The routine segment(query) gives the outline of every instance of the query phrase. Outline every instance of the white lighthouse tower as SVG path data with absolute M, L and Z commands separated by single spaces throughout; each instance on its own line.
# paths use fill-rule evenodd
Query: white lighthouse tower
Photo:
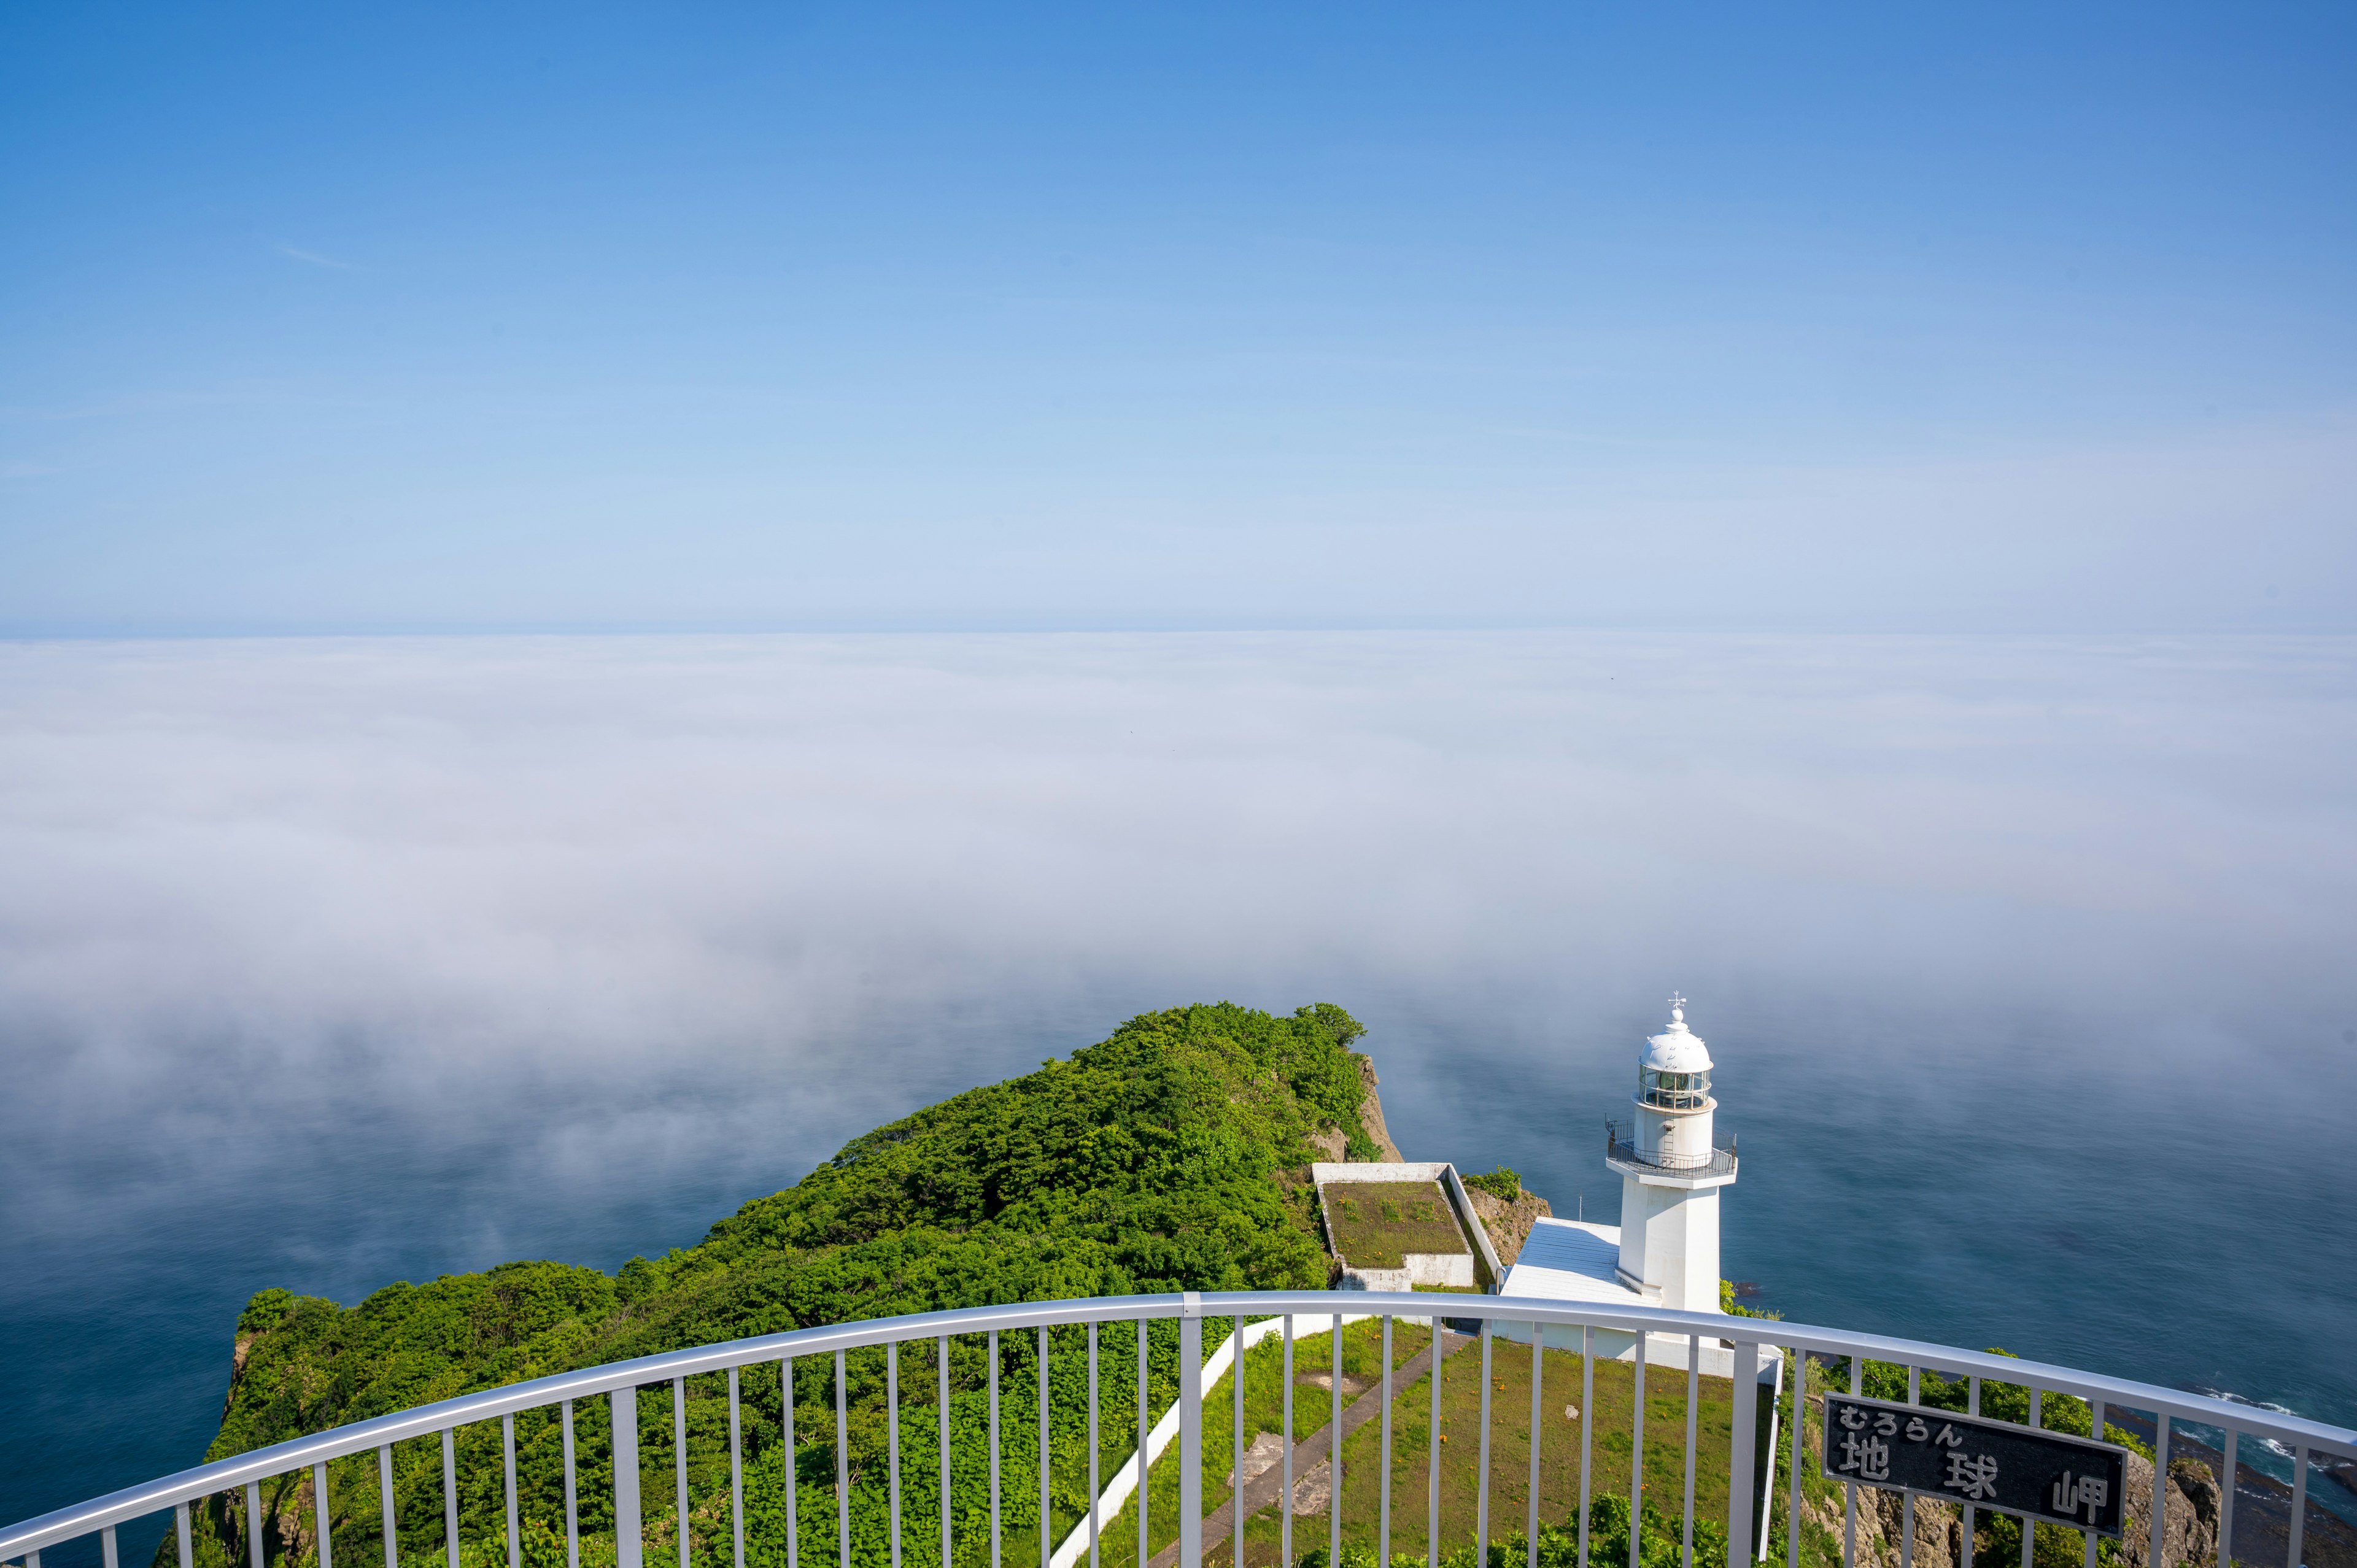
M 1737 1179 L 1736 1152 L 1715 1146 L 1711 1056 L 1684 1023 L 1684 997 L 1672 997 L 1669 1028 L 1642 1043 L 1631 1123 L 1609 1123 L 1605 1164 L 1624 1181 L 1620 1226 L 1549 1217 L 1537 1219 L 1503 1281 L 1501 1294 L 1628 1305 L 1646 1303 L 1697 1313 L 1719 1313 L 1719 1189 Z M 1546 1344 L 1614 1359 L 1636 1359 L 1684 1369 L 1695 1354 L 1704 1375 L 1736 1376 L 1731 1342 L 1706 1337 L 1691 1347 L 1683 1336 L 1583 1330 L 1560 1325 L 1543 1329 Z M 1509 1337 L 1528 1337 L 1509 1325 L 1501 1329 Z
M 1719 1188 L 1737 1180 L 1734 1152 L 1714 1147 L 1713 1126 L 1717 1102 L 1710 1093 L 1713 1064 L 1704 1042 L 1685 1025 L 1683 996 L 1673 996 L 1670 1026 L 1645 1041 L 1639 1057 L 1638 1088 L 1632 1098 L 1633 1120 L 1625 1133 L 1616 1123 L 1609 1125 L 1606 1165 L 1624 1178 L 1617 1276 L 1622 1284 L 1665 1306 L 1693 1312 L 1719 1312 Z

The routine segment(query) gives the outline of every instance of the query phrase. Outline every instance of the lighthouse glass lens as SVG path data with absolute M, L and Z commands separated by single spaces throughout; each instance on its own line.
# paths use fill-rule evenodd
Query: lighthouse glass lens
M 1683 1109 L 1699 1107 L 1707 1097 L 1709 1086 L 1708 1073 L 1682 1073 L 1641 1069 L 1641 1091 L 1646 1103 L 1667 1108 Z

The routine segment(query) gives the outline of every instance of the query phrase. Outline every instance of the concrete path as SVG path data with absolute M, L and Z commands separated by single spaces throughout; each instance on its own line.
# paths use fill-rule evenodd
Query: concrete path
M 1280 1463 L 1244 1481 L 1241 1498 L 1247 1520 L 1278 1500 L 1284 1487 L 1285 1466 Z M 1292 1452 L 1292 1473 L 1297 1485 L 1314 1468 L 1328 1458 L 1333 1433 L 1331 1423 L 1297 1443 Z M 1212 1547 L 1227 1541 L 1235 1522 L 1233 1498 L 1222 1503 L 1203 1522 L 1201 1544 L 1206 1563 L 1211 1563 Z M 1340 1433 L 1344 1441 L 1382 1411 L 1381 1382 L 1344 1408 Z M 1429 1345 L 1394 1370 L 1393 1386 L 1396 1399 L 1426 1374 L 1432 1365 L 1433 1348 Z M 1478 1341 L 1476 1337 L 1463 1336 L 1443 1329 L 1437 1335 L 1443 1361 Z M 1149 1568 L 1175 1568 L 1178 1549 L 1175 1541 L 1152 1557 Z M 1318 1541 L 1325 1538 L 1320 1525 Z

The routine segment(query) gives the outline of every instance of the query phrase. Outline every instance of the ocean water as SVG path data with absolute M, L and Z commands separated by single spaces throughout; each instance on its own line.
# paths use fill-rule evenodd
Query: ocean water
M 536 1255 L 603 1266 L 679 1244 L 890 1116 L 1096 1039 L 1130 1013 L 1194 1000 L 1342 1003 L 1367 1023 L 1393 1131 L 1409 1155 L 1514 1167 L 1563 1214 L 1617 1210 L 1599 1145 L 1674 987 L 1718 1060 L 1719 1122 L 1746 1157 L 1725 1207 L 1725 1267 L 1787 1316 L 2015 1352 L 2357 1423 L 2357 644 L 2350 640 L 1830 639 L 1551 634 L 328 640 L 0 648 L 0 1043 L 10 1111 L 0 1162 L 0 1517 L 17 1519 L 196 1461 L 217 1422 L 238 1307 L 271 1284 L 352 1302 L 382 1283 Z

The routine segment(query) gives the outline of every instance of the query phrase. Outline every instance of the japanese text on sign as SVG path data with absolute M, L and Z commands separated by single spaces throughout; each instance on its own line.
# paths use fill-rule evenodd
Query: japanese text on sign
M 1826 1397 L 1823 1472 L 1827 1478 L 1910 1491 L 1984 1509 L 2025 1515 L 2115 1536 L 2120 1533 L 2125 1451 L 2112 1444 L 1935 1410 L 1831 1393 Z

